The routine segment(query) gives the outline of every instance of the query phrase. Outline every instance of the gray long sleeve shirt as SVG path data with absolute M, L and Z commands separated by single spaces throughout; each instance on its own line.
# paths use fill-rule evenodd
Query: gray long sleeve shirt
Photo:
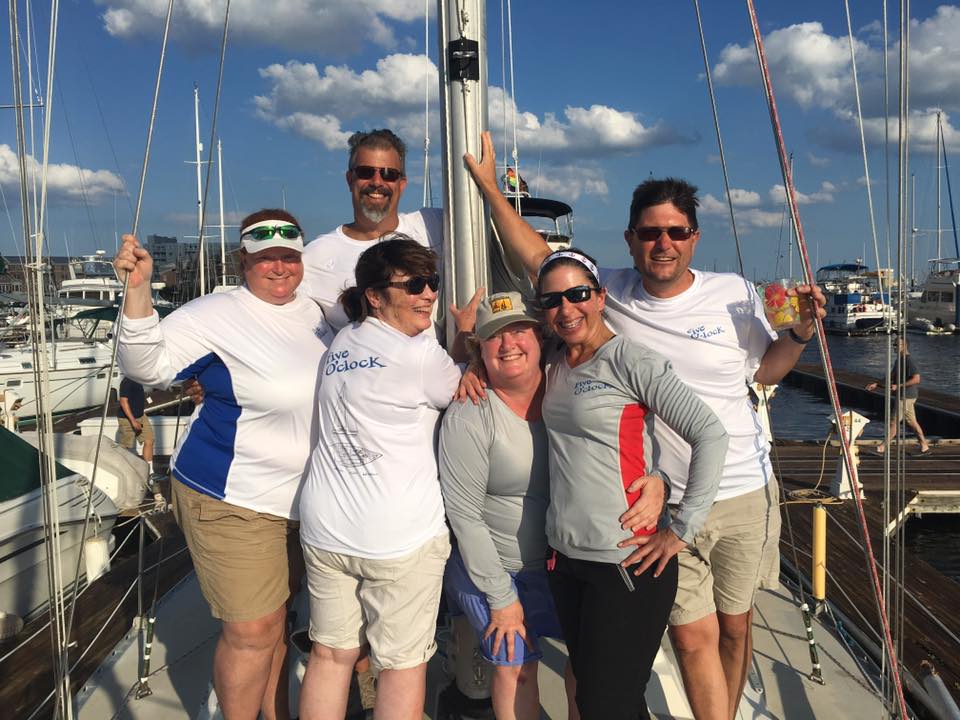
M 617 549 L 617 543 L 631 536 L 617 521 L 629 505 L 625 489 L 634 479 L 652 471 L 654 423 L 664 422 L 692 446 L 689 480 L 670 528 L 684 541 L 690 542 L 705 520 L 717 492 L 728 443 L 727 435 L 718 417 L 673 372 L 667 359 L 649 349 L 617 336 L 600 347 L 590 359 L 574 368 L 568 367 L 562 347 L 548 354 L 547 385 L 542 414 L 548 430 L 551 486 L 546 531 L 551 546 L 570 557 L 601 562 L 620 562 L 633 548 Z
M 447 517 L 456 536 L 464 563 L 473 582 L 484 593 L 491 608 L 500 609 L 517 600 L 509 574 L 525 568 L 542 567 L 546 554 L 545 516 L 549 498 L 546 430 L 542 421 L 530 422 L 519 417 L 492 391 L 488 391 L 488 400 L 477 405 L 453 403 L 447 411 L 442 424 L 439 458 L 440 478 Z

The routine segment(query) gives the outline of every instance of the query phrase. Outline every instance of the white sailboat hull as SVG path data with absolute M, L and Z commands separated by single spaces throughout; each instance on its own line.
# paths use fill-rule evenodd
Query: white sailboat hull
M 47 577 L 48 565 L 45 545 L 41 489 L 37 489 L 0 504 L 0 611 L 26 618 L 42 609 L 49 600 L 49 589 Z M 92 514 L 85 539 L 81 534 L 89 484 L 86 479 L 78 475 L 71 475 L 57 481 L 60 522 L 60 557 L 65 585 L 72 582 L 77 562 L 84 550 L 84 541 L 96 536 L 108 542 L 117 514 L 117 508 L 103 492 L 94 489 Z M 86 576 L 81 565 L 81 578 Z
M 119 371 L 115 368 L 109 378 L 108 373 L 111 355 L 111 350 L 108 345 L 74 340 L 58 342 L 55 349 L 48 347 L 49 379 L 49 393 L 46 400 L 55 414 L 92 407 L 103 403 L 108 387 L 118 388 L 120 380 Z M 36 391 L 33 364 L 33 354 L 30 346 L 0 348 L 0 390 L 10 390 L 22 397 L 22 405 L 17 414 L 22 420 L 36 416 Z

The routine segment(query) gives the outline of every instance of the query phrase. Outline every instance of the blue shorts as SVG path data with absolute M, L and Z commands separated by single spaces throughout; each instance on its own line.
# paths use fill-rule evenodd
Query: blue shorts
M 481 655 L 494 665 L 515 666 L 539 660 L 542 656 L 538 641 L 540 637 L 562 638 L 562 632 L 551 592 L 548 583 L 545 569 L 527 569 L 511 574 L 512 587 L 518 596 L 524 611 L 524 620 L 527 630 L 527 639 L 532 649 L 528 648 L 520 637 L 515 637 L 514 659 L 511 663 L 507 659 L 506 641 L 502 639 L 498 654 L 494 656 L 492 650 L 495 638 L 492 634 L 485 640 L 483 636 L 491 620 L 490 609 L 484 593 L 477 588 L 469 576 L 458 549 L 454 547 L 447 562 L 444 578 L 444 588 L 452 611 L 460 610 L 468 619 L 479 639 Z

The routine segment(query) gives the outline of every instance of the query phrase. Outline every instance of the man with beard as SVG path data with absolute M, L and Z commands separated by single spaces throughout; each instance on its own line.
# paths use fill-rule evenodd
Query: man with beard
M 355 284 L 354 270 L 359 257 L 371 244 L 394 233 L 404 234 L 438 253 L 442 254 L 442 209 L 425 208 L 411 213 L 398 213 L 399 202 L 407 183 L 405 172 L 405 143 L 389 129 L 376 129 L 368 132 L 356 132 L 348 140 L 350 150 L 346 180 L 351 193 L 354 214 L 353 221 L 320 236 L 306 246 L 303 256 L 306 284 L 311 295 L 321 306 L 329 324 L 337 331 L 347 323 L 347 319 L 337 299 L 342 290 Z

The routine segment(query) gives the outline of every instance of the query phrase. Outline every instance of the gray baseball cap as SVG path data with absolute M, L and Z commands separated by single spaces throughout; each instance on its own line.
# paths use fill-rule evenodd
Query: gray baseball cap
M 508 325 L 518 322 L 525 322 L 533 324 L 539 324 L 539 320 L 535 313 L 519 292 L 510 291 L 490 295 L 481 302 L 478 308 L 476 329 L 475 333 L 480 340 L 486 340 Z

